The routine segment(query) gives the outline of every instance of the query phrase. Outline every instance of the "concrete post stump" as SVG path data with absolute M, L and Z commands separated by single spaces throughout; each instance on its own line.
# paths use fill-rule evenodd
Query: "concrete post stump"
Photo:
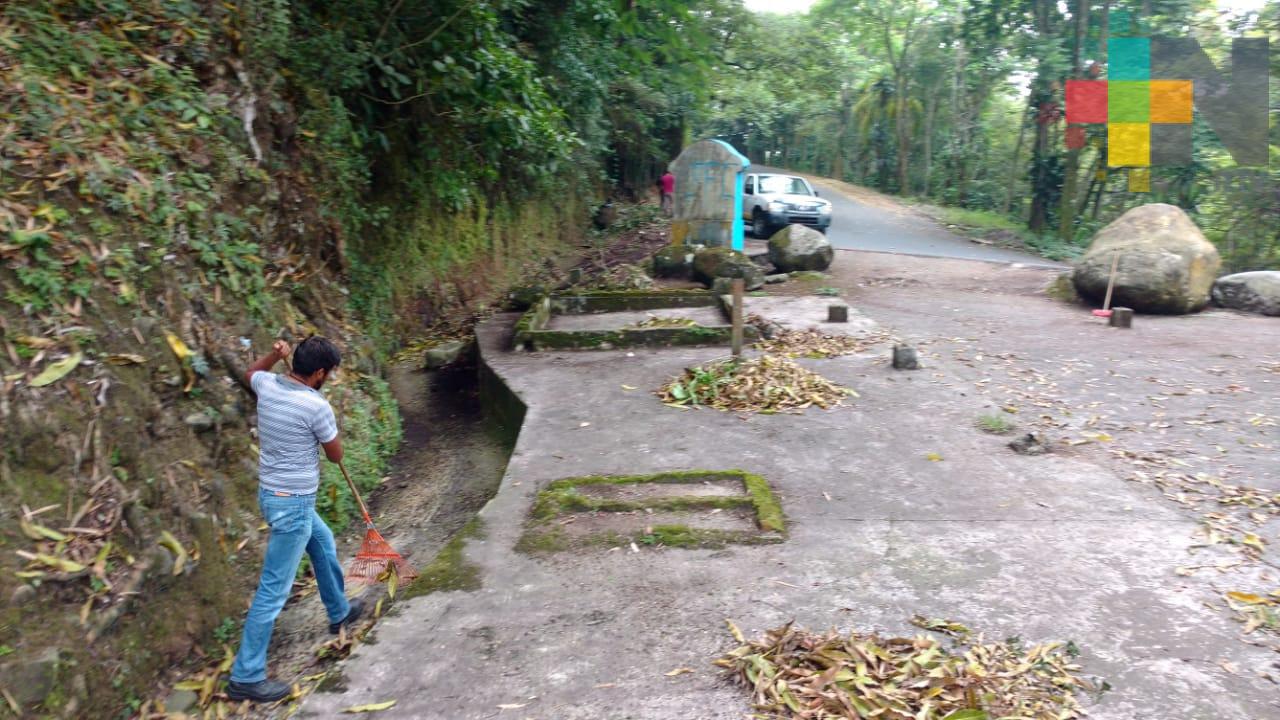
M 1132 327 L 1132 320 L 1134 313 L 1133 309 L 1124 307 L 1112 307 L 1108 325 L 1112 327 L 1128 329 Z

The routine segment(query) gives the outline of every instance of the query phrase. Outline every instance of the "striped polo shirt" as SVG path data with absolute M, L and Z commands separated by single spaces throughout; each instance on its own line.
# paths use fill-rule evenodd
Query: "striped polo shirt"
M 251 385 L 257 396 L 258 429 L 260 449 L 259 475 L 262 488 L 268 491 L 303 495 L 316 493 L 319 482 L 319 444 L 331 441 L 339 434 L 334 414 L 329 402 L 317 391 L 282 375 L 259 370 L 250 377 Z

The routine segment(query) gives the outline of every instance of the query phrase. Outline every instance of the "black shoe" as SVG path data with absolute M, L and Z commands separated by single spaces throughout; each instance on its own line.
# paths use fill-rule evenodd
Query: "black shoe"
M 287 697 L 292 693 L 291 685 L 275 680 L 265 679 L 256 683 L 241 683 L 234 681 L 228 681 L 226 693 L 230 699 L 235 701 L 248 700 L 255 702 L 271 702 L 278 701 Z
M 349 611 L 346 617 L 338 623 L 330 623 L 329 628 L 330 634 L 337 635 L 343 626 L 349 626 L 356 622 L 362 615 L 365 609 L 365 601 L 361 598 L 354 598 L 349 603 Z

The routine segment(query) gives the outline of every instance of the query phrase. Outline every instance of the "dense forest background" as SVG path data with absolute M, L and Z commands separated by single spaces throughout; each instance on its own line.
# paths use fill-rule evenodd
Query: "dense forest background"
M 1088 126 L 1089 145 L 1072 151 L 1065 146 L 1064 87 L 1068 78 L 1106 78 L 1107 40 L 1119 36 L 1194 37 L 1228 77 L 1232 37 L 1270 36 L 1272 78 L 1280 75 L 1280 3 L 1270 1 L 1258 12 L 1221 11 L 1212 0 L 1052 1 L 819 0 L 806 15 L 761 15 L 734 39 L 714 80 L 713 100 L 700 130 L 732 140 L 754 160 L 830 176 L 953 208 L 942 215 L 959 223 L 1011 230 L 1034 249 L 1057 259 L 1078 256 L 1098 228 L 1139 203 L 1166 202 L 1184 207 L 1222 251 L 1226 271 L 1280 268 L 1280 129 L 1275 120 L 1280 101 L 1277 83 L 1271 82 L 1270 168 L 1247 168 L 1269 180 L 1264 184 L 1230 179 L 1236 165 L 1199 112 L 1194 123 L 1193 163 L 1185 166 L 1152 168 L 1150 193 L 1128 192 L 1127 171 L 1106 168 L 1105 126 Z
M 1223 66 L 1232 34 L 1266 33 L 1280 46 L 1280 1 L 1245 16 L 1219 15 L 1210 2 L 886 1 L 822 0 L 803 16 L 755 15 L 729 0 L 26 0 L 0 5 L 0 563 L 0 683 L 23 705 L 44 715 L 127 717 L 161 687 L 164 673 L 197 655 L 220 656 L 256 577 L 260 520 L 255 507 L 255 453 L 238 372 L 283 329 L 334 336 L 346 351 L 344 380 L 325 389 L 338 410 L 358 484 L 375 487 L 399 441 L 399 419 L 381 370 L 392 354 L 423 327 L 499 305 L 506 290 L 559 253 L 576 253 L 592 210 L 605 199 L 644 199 L 657 175 L 691 138 L 716 135 L 734 143 L 753 159 L 844 179 L 944 207 L 957 220 L 1007 229 L 1036 250 L 1061 258 L 1077 253 L 1095 229 L 1135 204 L 1160 200 L 1183 205 L 1223 251 L 1229 270 L 1280 267 L 1280 203 L 1272 192 L 1218 182 L 1231 163 L 1211 131 L 1198 121 L 1194 165 L 1156 170 L 1157 193 L 1126 193 L 1124 172 L 1099 173 L 1101 147 L 1066 150 L 1061 112 L 1063 80 L 1087 73 L 1121 15 L 1140 30 L 1194 35 Z M 351 517 L 351 498 L 334 472 L 322 482 L 321 509 L 334 522 Z M 1273 121 L 1271 155 L 1280 145 Z

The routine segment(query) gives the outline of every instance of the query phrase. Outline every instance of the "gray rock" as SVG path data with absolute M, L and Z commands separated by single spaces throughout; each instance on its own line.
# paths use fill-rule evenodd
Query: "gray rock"
M 786 273 L 780 273 L 778 274 L 766 275 L 764 279 L 766 284 L 777 284 L 785 282 L 791 277 Z
M 828 315 L 827 322 L 832 323 L 848 323 L 848 313 L 849 309 L 847 305 L 843 304 L 833 304 L 828 306 Z
M 1212 290 L 1212 298 L 1218 306 L 1273 316 L 1280 316 L 1280 271 L 1271 270 L 1237 273 L 1219 278 L 1214 284 Z
M 1083 298 L 1099 304 L 1104 301 L 1113 259 L 1119 257 L 1112 304 L 1129 307 L 1139 312 L 1171 314 L 1182 314 L 1199 311 L 1206 305 L 1220 265 L 1218 252 L 1186 214 L 1176 206 L 1157 203 L 1133 208 L 1099 231 L 1087 252 L 1077 265 L 1072 276 L 1074 286 Z
M 425 368 L 430 369 L 437 369 L 455 362 L 468 347 L 468 343 L 458 340 L 453 340 L 438 345 L 426 351 L 424 356 Z
M 188 426 L 198 433 L 208 432 L 215 428 L 218 424 L 220 418 L 217 412 L 211 408 L 204 411 L 192 413 L 184 417 L 183 422 Z
M 35 599 L 37 595 L 37 590 L 32 586 L 24 583 L 17 586 L 9 598 L 9 605 L 12 607 L 20 607 Z
M 16 660 L 0 668 L 0 677 L 4 677 L 4 685 L 12 694 L 19 705 L 25 707 L 41 702 L 52 689 L 57 678 L 60 655 L 58 648 L 46 648 L 37 658 L 24 660 Z
M 241 405 L 237 402 L 228 402 L 219 407 L 219 413 L 224 423 L 231 423 L 240 421 L 244 416 Z
M 786 328 L 776 322 L 757 315 L 752 322 L 755 326 L 762 337 L 766 339 L 772 339 L 779 336 Z
M 892 364 L 893 368 L 904 370 L 915 370 L 920 368 L 917 351 L 912 347 L 904 345 L 895 345 L 893 349 Z
M 1052 448 L 1050 441 L 1045 437 L 1036 433 L 1029 433 L 1021 437 L 1010 442 L 1008 446 L 1017 453 L 1025 455 L 1038 455 L 1051 452 Z
M 831 264 L 834 257 L 834 252 L 830 242 L 824 234 L 803 225 L 789 225 L 774 234 L 768 241 L 768 257 L 779 272 L 806 271 L 825 271 Z
M 196 705 L 199 700 L 199 696 L 194 691 L 188 690 L 174 689 L 166 698 L 164 704 L 165 711 L 170 714 L 185 713 Z
M 758 289 L 764 285 L 764 275 L 762 270 L 742 253 L 725 247 L 708 247 L 696 253 L 693 260 L 693 265 L 695 277 L 709 286 L 718 278 L 744 278 L 747 291 Z
M 689 245 L 666 245 L 654 255 L 652 261 L 653 276 L 661 278 L 693 279 L 693 261 L 695 253 L 703 246 Z

